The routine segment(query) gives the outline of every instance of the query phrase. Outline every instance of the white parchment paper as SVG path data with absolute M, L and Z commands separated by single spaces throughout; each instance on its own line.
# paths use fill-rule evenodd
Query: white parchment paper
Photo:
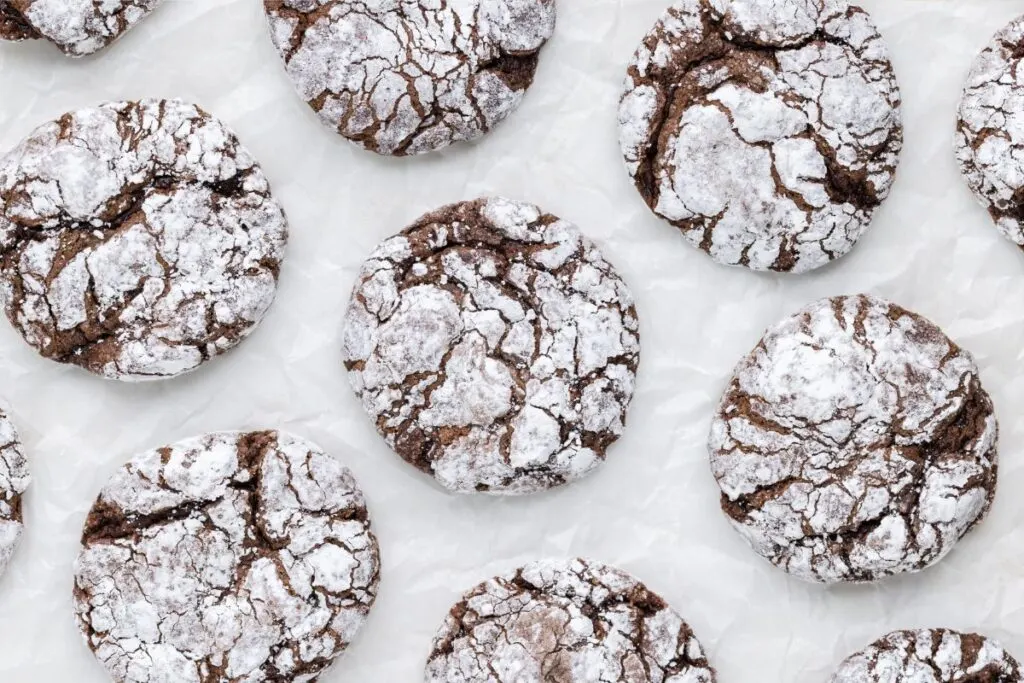
M 45 44 L 0 45 L 0 148 L 7 150 L 39 124 L 68 110 L 106 100 L 154 96 L 191 98 L 230 124 L 262 163 L 291 219 L 292 237 L 277 304 L 251 339 L 225 357 L 183 379 L 139 386 L 110 383 L 41 359 L 0 319 L 0 394 L 22 432 L 35 479 L 26 499 L 27 535 L 0 587 L 0 682 L 9 683 L 102 683 L 109 679 L 83 643 L 72 617 L 71 571 L 85 514 L 106 478 L 134 453 L 209 430 L 275 427 L 312 439 L 353 469 L 367 495 L 384 556 L 380 597 L 365 630 L 323 683 L 418 681 L 435 629 L 463 590 L 490 576 L 540 556 L 588 555 L 631 571 L 673 604 L 697 631 L 724 683 L 825 681 L 843 657 L 891 629 L 936 626 L 981 630 L 1024 658 L 1024 389 L 1024 253 L 1000 237 L 962 183 L 951 150 L 956 104 L 972 60 L 995 31 L 1024 10 L 1024 0 L 862 0 L 888 39 L 903 93 L 907 145 L 893 194 L 854 253 L 820 272 L 798 277 L 763 275 L 718 266 L 649 212 L 627 178 L 617 147 L 616 104 L 626 63 L 668 0 L 559 0 L 559 24 L 522 109 L 483 141 L 419 159 L 385 159 L 361 150 L 326 130 L 292 91 L 268 37 L 260 0 L 170 0 L 111 50 L 74 62 Z M 637 394 L 626 433 L 596 475 L 570 488 L 521 500 L 451 497 L 388 451 L 349 390 L 339 356 L 339 327 L 356 269 L 374 245 L 432 207 L 487 193 L 525 199 L 576 223 L 602 245 L 637 294 L 644 343 Z M 827 589 L 791 579 L 754 555 L 721 515 L 704 445 L 712 412 L 737 360 L 757 342 L 764 328 L 818 297 L 863 291 L 882 295 L 931 318 L 977 357 L 1002 424 L 1000 491 L 989 518 L 932 571 L 875 585 Z

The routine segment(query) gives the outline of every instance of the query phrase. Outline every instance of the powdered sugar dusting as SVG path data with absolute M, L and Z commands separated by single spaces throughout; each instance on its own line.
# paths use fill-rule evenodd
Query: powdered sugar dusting
M 426 669 L 426 683 L 528 683 L 546 681 L 569 683 L 712 683 L 716 677 L 691 629 L 671 607 L 628 574 L 597 562 L 577 559 L 569 561 L 539 561 L 485 582 L 468 592 L 451 611 L 436 637 Z
M 1024 98 L 1024 84 L 1020 79 L 1024 39 L 1024 17 L 1020 17 L 998 32 L 974 63 L 961 100 L 955 145 L 957 158 L 969 186 L 983 206 L 987 208 L 1001 233 L 1019 245 L 1024 246 Z
M 973 359 L 931 323 L 888 302 L 867 295 L 821 300 L 769 330 L 755 350 L 741 361 L 712 426 L 710 437 L 711 466 L 723 492 L 722 507 L 736 527 L 760 555 L 802 579 L 825 582 L 872 580 L 897 573 L 921 570 L 939 561 L 963 535 L 985 516 L 995 491 L 997 426 L 991 402 L 982 388 Z
M 539 50 L 554 32 L 555 0 L 466 0 L 454 3 L 425 0 L 361 3 L 344 0 L 265 0 L 271 35 L 302 98 L 310 104 L 326 125 L 366 148 L 384 154 L 418 154 L 482 136 L 517 108 L 533 78 Z
M 976 634 L 966 634 L 944 629 L 900 631 L 889 634 L 845 660 L 831 680 L 835 683 L 956 683 L 970 680 L 985 681 L 989 683 L 1019 683 L 1021 676 L 1019 663 L 996 642 Z
M 774 0 L 770 1 L 744 0 L 710 0 L 710 5 L 721 20 L 723 26 L 731 36 L 745 38 L 770 47 L 783 46 L 803 41 L 818 28 L 826 4 L 830 4 L 829 11 L 839 7 L 839 3 L 827 3 L 820 0 Z
M 100 494 L 88 517 L 75 570 L 75 605 L 80 628 L 101 663 L 117 683 L 201 683 L 211 681 L 313 681 L 353 640 L 374 602 L 379 577 L 379 553 L 361 493 L 349 471 L 308 441 L 275 432 L 238 433 L 227 432 L 206 435 L 142 454 L 119 470 Z
M 197 107 L 180 101 L 144 100 L 140 102 L 111 103 L 70 113 L 42 126 L 0 161 L 0 289 L 9 319 L 29 343 L 47 358 L 76 364 L 109 378 L 134 380 L 176 376 L 237 345 L 256 326 L 272 303 L 287 235 L 285 214 L 271 195 L 266 176 L 231 131 Z
M 22 517 L 21 499 L 30 484 L 30 477 L 27 460 L 24 455 L 15 427 L 6 414 L 0 410 L 0 576 L 4 572 L 20 541 L 24 526 Z
M 160 4 L 161 0 L 0 0 L 0 39 L 19 40 L 30 38 L 45 38 L 70 56 L 79 57 L 91 54 L 109 45 L 135 25 Z
M 399 235 L 382 243 L 362 268 L 345 318 L 344 357 L 351 383 L 386 441 L 404 458 L 453 491 L 522 494 L 569 482 L 586 475 L 604 459 L 606 448 L 621 435 L 627 407 L 632 396 L 639 349 L 636 314 L 630 292 L 595 247 L 577 228 L 528 204 L 502 199 L 487 199 L 450 206 L 427 215 Z
M 762 270 L 801 272 L 817 268 L 847 253 L 866 229 L 874 210 L 889 193 L 902 143 L 899 91 L 882 40 L 866 13 L 842 0 L 679 0 L 666 12 L 638 50 L 630 67 L 619 113 L 621 147 L 631 176 L 652 210 L 681 229 L 688 240 L 722 263 Z

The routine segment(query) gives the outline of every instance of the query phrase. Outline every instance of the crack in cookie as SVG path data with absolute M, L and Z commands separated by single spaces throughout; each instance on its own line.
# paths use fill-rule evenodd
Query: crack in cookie
M 633 392 L 639 353 L 638 323 L 631 293 L 599 251 L 576 227 L 525 203 L 493 198 L 453 205 L 428 214 L 401 233 L 381 244 L 362 268 L 345 317 L 344 360 L 353 387 L 385 440 L 399 455 L 453 491 L 523 495 L 583 478 L 604 460 L 607 447 L 620 436 Z
M 196 106 L 172 99 L 107 104 L 70 113 L 40 127 L 0 161 L 0 290 L 8 318 L 29 344 L 45 357 L 78 366 L 111 379 L 138 380 L 171 377 L 193 369 L 242 342 L 262 319 L 273 301 L 288 232 L 285 216 L 259 166 L 230 130 Z
M 1018 683 L 1022 680 L 1019 663 L 997 643 L 980 635 L 959 633 L 944 628 L 914 631 L 900 631 L 889 634 L 845 660 L 832 678 L 830 683 Z
M 619 111 L 620 144 L 631 177 L 650 209 L 680 229 L 688 241 L 722 263 L 755 269 L 799 273 L 821 267 L 849 252 L 867 228 L 876 207 L 888 196 L 903 143 L 899 91 L 882 39 L 867 13 L 843 0 L 679 0 L 669 8 L 643 42 L 630 65 Z
M 426 683 L 539 683 L 546 680 L 568 683 L 714 683 L 715 675 L 690 627 L 664 600 L 625 572 L 593 561 L 577 559 L 569 561 L 539 561 L 485 582 L 465 594 L 451 610 L 435 639 L 426 668 Z
M 5 571 L 20 541 L 24 528 L 22 512 L 22 497 L 30 483 L 30 475 L 28 467 L 16 429 L 6 413 L 0 410 L 0 576 Z
M 32 39 L 45 39 L 57 46 L 64 53 L 73 57 L 82 57 L 96 52 L 110 45 L 157 7 L 163 0 L 45 0 L 0 0 L 0 40 L 17 41 Z
M 1024 17 L 1020 17 L 998 32 L 974 63 L 960 103 L 958 124 L 955 140 L 956 155 L 965 179 L 978 200 L 989 212 L 1001 233 L 1019 246 L 1024 247 L 1024 163 L 1021 159 L 1024 152 L 1024 89 L 1017 78 L 1024 58 Z
M 899 573 L 919 571 L 940 561 L 958 540 L 985 517 L 995 494 L 997 477 L 997 424 L 990 398 L 982 387 L 974 360 L 926 319 L 885 301 L 866 295 L 821 300 L 770 329 L 752 353 L 740 362 L 713 421 L 709 443 L 712 470 L 722 490 L 721 508 L 758 554 L 797 577 L 817 582 L 871 581 Z
M 96 656 L 117 683 L 237 683 L 313 681 L 346 649 L 364 623 L 376 597 L 380 567 L 379 551 L 362 494 L 350 472 L 311 443 L 276 431 L 244 433 L 226 432 L 207 435 L 141 454 L 122 467 L 103 489 L 86 520 L 75 570 L 74 600 L 79 627 Z
M 264 0 L 272 38 L 300 95 L 330 128 L 367 149 L 385 155 L 420 154 L 481 137 L 513 112 L 519 106 L 534 77 L 540 50 L 553 33 L 555 21 L 554 0 L 471 0 L 456 3 L 415 0 L 373 3 L 356 0 Z

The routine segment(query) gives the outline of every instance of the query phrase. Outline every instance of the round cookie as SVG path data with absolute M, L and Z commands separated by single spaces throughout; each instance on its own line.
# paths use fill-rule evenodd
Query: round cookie
M 689 242 L 722 263 L 754 269 L 799 273 L 821 267 L 847 253 L 866 230 L 876 208 L 888 196 L 902 146 L 901 99 L 882 38 L 865 11 L 842 0 L 677 0 L 662 16 L 637 51 L 629 68 L 619 111 L 620 143 L 628 170 L 645 201 L 656 214 L 679 228 Z
M 690 627 L 665 601 L 631 576 L 615 568 L 582 559 L 567 561 L 539 561 L 485 582 L 465 594 L 451 610 L 434 641 L 426 668 L 426 683 L 516 683 L 621 681 L 625 683 L 714 683 L 715 675 Z
M 30 39 L 47 39 L 70 57 L 80 57 L 94 53 L 109 45 L 134 26 L 160 4 L 163 0 L 104 0 L 100 3 L 93 0 L 0 0 L 0 40 L 19 41 Z
M 1018 683 L 1022 680 L 1019 663 L 995 642 L 977 634 L 964 634 L 944 629 L 898 631 L 885 636 L 863 650 L 846 659 L 832 678 L 830 683 L 966 683 L 971 680 L 980 683 Z
M 104 488 L 87 516 L 75 570 L 74 599 L 78 624 L 92 650 L 116 683 L 143 681 L 274 682 L 314 681 L 349 644 L 364 622 L 375 599 L 379 577 L 379 553 L 362 494 L 350 472 L 309 441 L 270 431 L 214 433 L 143 453 L 118 470 Z
M 108 378 L 127 380 L 155 379 L 179 375 L 236 346 L 260 321 L 273 301 L 287 235 L 286 218 L 257 162 L 222 123 L 194 105 L 174 100 L 146 100 L 106 104 L 69 113 L 40 127 L 0 161 L 0 291 L 8 318 L 30 345 L 46 358 L 76 365 Z
M 722 490 L 721 506 L 730 521 L 760 555 L 799 578 L 816 582 L 869 581 L 900 573 L 919 571 L 941 560 L 963 535 L 984 518 L 995 494 L 997 474 L 997 426 L 990 398 L 982 387 L 974 360 L 931 322 L 887 301 L 864 295 L 820 300 L 770 329 L 754 350 L 740 362 L 714 418 L 709 439 L 711 467 Z
M 22 515 L 22 497 L 31 482 L 27 461 L 23 453 L 16 429 L 6 414 L 0 409 L 0 576 L 4 572 L 20 541 L 24 527 Z
M 553 33 L 555 22 L 555 0 L 467 0 L 455 3 L 400 0 L 384 3 L 358 3 L 347 0 L 264 0 L 272 38 L 300 95 L 330 128 L 368 150 L 387 155 L 412 155 L 437 150 L 457 142 L 478 139 L 518 108 L 535 75 L 540 50 Z
M 1024 58 L 1024 15 L 998 32 L 973 65 L 960 104 L 955 149 L 962 172 L 970 188 L 982 205 L 986 207 L 1002 234 L 1024 248 L 1024 162 L 1021 157 L 1024 146 L 1024 85 L 1018 81 L 1018 72 Z
M 343 354 L 351 384 L 385 440 L 402 458 L 433 477 L 448 490 L 464 493 L 526 494 L 571 482 L 589 473 L 604 460 L 608 446 L 620 436 L 633 391 L 639 352 L 638 323 L 631 293 L 594 244 L 574 226 L 529 204 L 491 197 L 449 206 L 428 214 L 396 236 L 382 242 L 362 267 L 346 315 Z

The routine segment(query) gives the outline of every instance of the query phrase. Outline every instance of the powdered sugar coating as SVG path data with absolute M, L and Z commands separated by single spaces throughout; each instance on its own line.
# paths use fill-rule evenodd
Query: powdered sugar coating
M 108 378 L 128 380 L 152 379 L 179 375 L 238 345 L 263 317 L 274 299 L 288 225 L 260 167 L 231 131 L 196 106 L 175 99 L 111 103 L 70 113 L 40 127 L 0 161 L 0 290 L 8 317 L 25 339 L 45 357 L 77 365 Z
M 69 56 L 79 57 L 91 54 L 109 45 L 140 21 L 160 4 L 163 0 L 0 0 L 0 39 L 16 41 L 41 38 L 50 41 Z
M 714 683 L 715 675 L 690 627 L 672 608 L 633 577 L 617 569 L 592 561 L 576 559 L 539 561 L 483 583 L 467 593 L 451 611 L 437 635 L 426 668 L 426 683 L 540 683 L 547 680 L 563 683 Z
M 664 14 L 633 57 L 619 109 L 620 145 L 630 174 L 651 210 L 681 230 L 689 242 L 724 264 L 795 273 L 816 269 L 847 253 L 866 230 L 875 209 L 888 195 L 902 146 L 901 98 L 883 41 L 867 13 L 843 0 L 678 0 Z
M 30 484 L 30 477 L 27 460 L 23 453 L 16 429 L 6 414 L 0 409 L 0 576 L 5 571 L 20 541 L 24 527 L 20 500 Z
M 639 351 L 638 325 L 631 293 L 594 245 L 574 226 L 525 203 L 495 197 L 449 206 L 424 216 L 402 233 L 381 243 L 362 268 L 346 314 L 343 355 L 352 385 L 382 435 L 397 453 L 452 491 L 524 494 L 574 481 L 589 473 L 604 459 L 606 448 L 620 436 L 633 390 Z
M 958 125 L 955 141 L 956 153 L 962 172 L 972 191 L 989 212 L 1001 233 L 1024 248 L 1024 84 L 1021 66 L 1024 55 L 1024 15 L 998 32 L 973 65 L 960 104 Z
M 389 155 L 419 154 L 482 136 L 518 108 L 535 73 L 539 51 L 554 31 L 555 0 L 462 0 L 453 3 L 434 0 L 391 0 L 387 2 L 355 2 L 351 0 L 265 0 L 271 36 L 301 97 L 308 102 L 327 126 L 367 149 Z
M 973 681 L 988 683 L 1018 683 L 1022 680 L 1019 663 L 997 643 L 978 634 L 966 634 L 944 629 L 898 631 L 881 638 L 870 646 L 846 659 L 832 678 L 831 683 L 967 683 Z
M 868 581 L 899 573 L 921 570 L 941 560 L 959 539 L 986 515 L 995 492 L 997 469 L 997 425 L 990 399 L 982 387 L 974 361 L 929 321 L 892 304 L 868 295 L 821 300 L 770 329 L 754 351 L 740 362 L 712 425 L 709 443 L 712 469 L 722 490 L 722 507 L 735 527 L 760 555 L 799 578 L 818 582 Z
M 276 432 L 222 432 L 191 439 L 136 456 L 110 479 L 88 515 L 75 571 L 75 605 L 79 626 L 97 657 L 116 683 L 206 683 L 313 682 L 352 641 L 374 603 L 379 577 L 379 552 L 361 492 L 349 471 L 308 441 Z

